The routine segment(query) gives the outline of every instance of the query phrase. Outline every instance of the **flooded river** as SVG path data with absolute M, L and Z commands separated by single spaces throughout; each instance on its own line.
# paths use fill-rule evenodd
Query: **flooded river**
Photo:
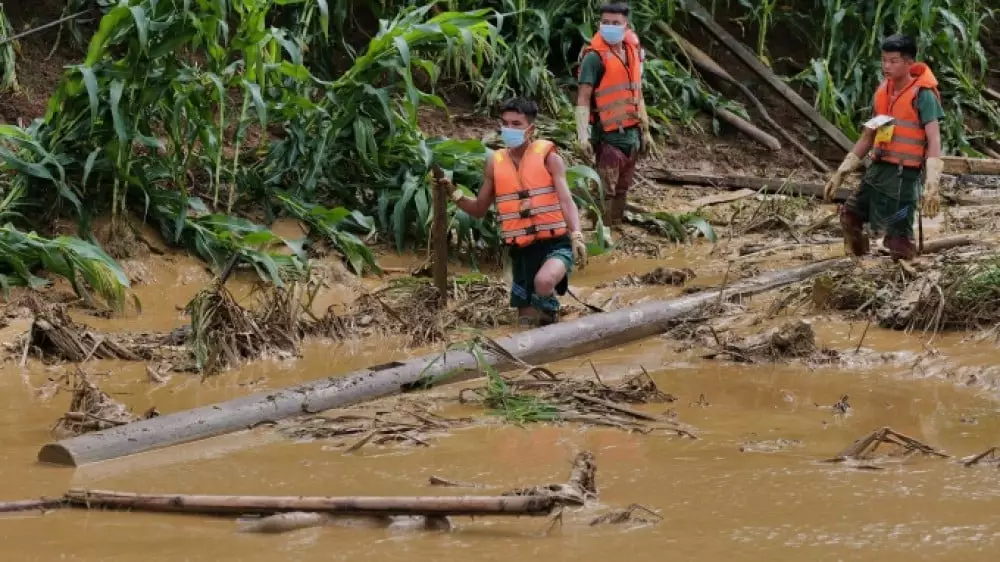
M 0 499 L 10 500 L 61 494 L 70 486 L 140 492 L 266 495 L 416 495 L 461 494 L 462 489 L 429 487 L 430 475 L 489 486 L 473 493 L 497 493 L 515 487 L 565 481 L 574 453 L 586 449 L 595 454 L 601 504 L 566 513 L 562 526 L 548 533 L 546 518 L 455 518 L 450 534 L 319 527 L 276 536 L 240 534 L 233 519 L 64 510 L 47 514 L 16 514 L 0 519 L 0 537 L 8 560 L 127 561 L 240 560 L 250 562 L 378 559 L 441 562 L 475 560 L 605 560 L 822 561 L 994 560 L 1000 543 L 1000 471 L 964 467 L 954 459 L 916 459 L 873 472 L 823 462 L 872 430 L 886 425 L 961 458 L 1000 444 L 1000 426 L 995 399 L 981 386 L 964 384 L 970 370 L 1000 361 L 995 343 L 965 344 L 958 335 L 938 339 L 933 344 L 939 355 L 914 369 L 928 336 L 870 329 L 856 366 L 742 365 L 703 359 L 669 339 L 655 338 L 588 356 L 606 380 L 647 368 L 661 389 L 678 397 L 678 402 L 643 407 L 658 414 L 669 408 L 698 431 L 698 441 L 658 433 L 646 436 L 605 429 L 584 431 L 576 427 L 476 427 L 434 439 L 430 447 L 368 447 L 349 455 L 321 441 L 295 443 L 265 428 L 75 469 L 38 466 L 34 458 L 69 401 L 65 393 L 45 401 L 35 393 L 47 378 L 71 367 L 9 361 L 0 372 Z M 143 364 L 95 361 L 87 366 L 102 388 L 140 412 L 153 405 L 166 413 L 326 376 L 405 356 L 382 342 L 343 344 L 309 342 L 300 361 L 284 363 L 261 362 L 205 381 L 179 373 L 161 387 L 148 383 Z M 146 309 L 141 317 L 120 320 L 78 319 L 100 329 L 169 329 L 185 323 L 178 310 L 209 278 L 195 261 L 180 259 L 153 270 L 159 284 L 137 288 Z M 652 526 L 587 526 L 593 516 L 634 503 L 659 511 L 665 520 Z M 816 324 L 821 344 L 852 354 L 864 327 L 821 318 Z M 660 262 L 597 264 L 572 282 L 582 290 L 630 270 L 651 269 Z M 554 365 L 571 376 L 592 376 L 585 357 Z M 846 393 L 853 408 L 845 416 L 828 409 Z M 451 407 L 449 413 L 480 414 L 478 406 Z M 674 296 L 677 288 L 646 290 L 649 296 Z M 706 278 L 725 274 L 725 269 L 704 267 Z M 453 395 L 458 389 L 442 388 L 437 395 Z

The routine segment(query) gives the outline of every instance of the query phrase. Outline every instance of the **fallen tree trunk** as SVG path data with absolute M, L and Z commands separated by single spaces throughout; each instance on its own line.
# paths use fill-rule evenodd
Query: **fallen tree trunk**
M 686 0 L 686 4 L 689 11 L 707 31 L 730 50 L 734 54 L 772 87 L 804 116 L 810 120 L 846 153 L 852 149 L 854 144 L 848 137 L 825 118 L 754 56 L 754 54 L 718 24 L 698 0 Z
M 814 164 L 818 170 L 827 173 L 832 171 L 830 167 L 803 145 L 783 127 L 774 121 L 764 105 L 750 90 L 746 85 L 732 77 L 726 70 L 707 54 L 678 34 L 663 21 L 656 22 L 659 28 L 672 37 L 677 44 L 686 52 L 695 66 L 702 70 L 735 87 L 753 104 L 761 118 L 774 130 Z
M 143 494 L 96 490 L 72 489 L 64 496 L 68 504 L 77 507 L 155 512 L 174 512 L 211 515 L 270 515 L 279 513 L 300 512 L 353 515 L 423 515 L 442 516 L 455 515 L 478 516 L 488 515 L 499 516 L 547 516 L 557 504 L 555 498 L 543 496 L 443 496 L 376 497 L 240 496 L 163 494 Z
M 712 113 L 750 138 L 754 140 L 763 146 L 773 151 L 781 151 L 781 145 L 778 139 L 760 129 L 745 119 L 721 107 L 712 106 Z
M 47 444 L 37 454 L 40 462 L 77 466 L 206 438 L 253 427 L 261 423 L 351 405 L 367 400 L 429 386 L 437 381 L 452 382 L 479 376 L 476 355 L 466 351 L 450 351 L 444 355 L 435 354 L 402 362 L 394 362 L 276 391 L 268 391 L 245 397 L 140 421 Z M 800 281 L 818 273 L 850 264 L 849 258 L 823 261 L 750 279 L 722 291 L 707 291 L 673 300 L 648 302 L 611 312 L 590 315 L 571 321 L 522 332 L 496 342 L 511 355 L 503 357 L 486 351 L 486 361 L 501 371 L 519 366 L 516 360 L 537 364 L 555 361 L 631 342 L 664 332 L 673 322 L 720 298 L 761 293 Z

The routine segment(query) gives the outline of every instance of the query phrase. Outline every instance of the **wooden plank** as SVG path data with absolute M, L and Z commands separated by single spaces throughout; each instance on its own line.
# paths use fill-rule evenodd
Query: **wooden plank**
M 811 121 L 828 137 L 843 150 L 845 154 L 853 148 L 854 144 L 848 137 L 825 118 L 807 102 L 757 59 L 755 55 L 740 42 L 718 24 L 698 0 L 685 0 L 689 11 L 707 31 L 726 46 L 734 54 L 764 80 L 804 116 Z
M 991 175 L 1000 176 L 1000 159 L 972 158 L 960 156 L 943 156 L 942 160 L 944 164 L 944 173 L 955 175 L 969 174 L 976 175 Z
M 691 205 L 697 209 L 708 206 L 734 201 L 755 195 L 758 191 L 750 189 L 739 189 L 739 190 L 717 194 L 697 199 L 691 202 Z

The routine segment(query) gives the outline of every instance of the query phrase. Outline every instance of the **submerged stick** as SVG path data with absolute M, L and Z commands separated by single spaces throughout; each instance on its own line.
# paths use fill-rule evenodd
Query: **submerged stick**
M 262 423 L 351 405 L 371 399 L 431 386 L 440 382 L 456 382 L 480 376 L 481 366 L 473 352 L 455 350 L 443 355 L 435 354 L 330 377 L 280 390 L 272 390 L 228 401 L 165 415 L 47 444 L 39 450 L 38 461 L 62 465 L 77 466 L 206 438 L 254 427 Z M 850 265 L 853 260 L 842 258 L 822 261 L 782 271 L 771 272 L 724 289 L 703 292 L 667 301 L 654 301 L 522 332 L 497 342 L 509 357 L 492 350 L 485 353 L 485 362 L 501 371 L 518 367 L 525 362 L 536 365 L 589 353 L 663 333 L 677 320 L 720 298 L 753 295 L 789 285 L 826 271 Z
M 41 511 L 59 508 L 65 506 L 65 501 L 61 498 L 41 498 L 39 499 L 22 500 L 12 501 L 0 502 L 0 513 L 8 513 L 30 511 L 39 510 Z
M 65 496 L 67 502 L 73 507 L 116 509 L 155 512 L 173 512 L 212 515 L 271 515 L 279 513 L 300 512 L 353 515 L 414 515 L 437 516 L 459 515 L 478 516 L 546 516 L 557 504 L 552 497 L 536 496 L 503 497 L 499 496 L 418 496 L 384 497 L 366 496 L 344 497 L 196 495 L 174 494 L 145 494 L 98 490 L 72 489 Z

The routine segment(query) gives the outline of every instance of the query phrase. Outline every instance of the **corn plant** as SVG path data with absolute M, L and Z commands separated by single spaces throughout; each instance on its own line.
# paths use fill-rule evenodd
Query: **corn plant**
M 940 81 L 946 116 L 942 124 L 944 148 L 949 152 L 974 153 L 973 143 L 983 137 L 983 133 L 971 132 L 964 126 L 968 113 L 986 121 L 982 130 L 1000 129 L 1000 105 L 984 97 L 982 92 L 989 66 L 983 43 L 982 33 L 1000 11 L 986 2 L 974 0 L 869 0 L 862 2 L 849 2 L 842 0 L 815 0 L 796 4 L 796 10 L 782 13 L 784 27 L 799 31 L 800 36 L 810 47 L 813 59 L 808 68 L 792 79 L 811 86 L 816 93 L 815 104 L 822 114 L 851 136 L 857 137 L 859 124 L 869 116 L 872 96 L 882 77 L 880 67 L 880 43 L 883 38 L 900 31 L 917 38 L 921 59 L 928 62 Z
M 16 60 L 15 43 L 11 41 L 0 46 L 0 91 L 7 91 L 16 90 L 18 86 L 16 74 Z M 2 4 L 0 4 L 0 39 L 5 39 L 14 35 L 14 32 Z

